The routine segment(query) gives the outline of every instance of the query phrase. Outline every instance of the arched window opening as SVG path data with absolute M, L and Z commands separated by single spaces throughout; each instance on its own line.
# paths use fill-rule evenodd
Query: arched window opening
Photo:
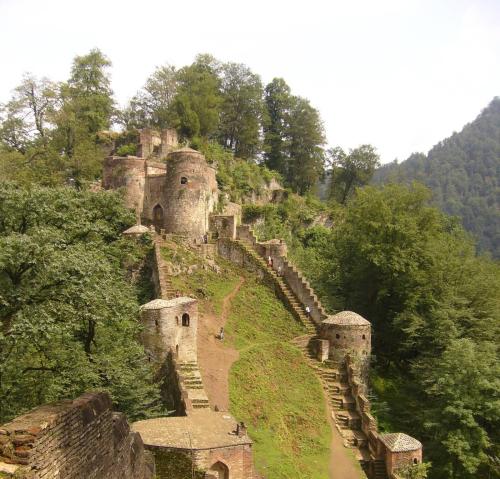
M 218 479 L 229 479 L 229 470 L 227 466 L 223 463 L 219 461 L 214 464 L 211 467 L 208 472 L 208 477 L 214 477 Z
M 413 459 L 413 464 L 416 465 L 418 464 L 418 459 L 416 458 Z
M 189 327 L 190 323 L 190 319 L 189 314 L 185 313 L 182 316 L 182 326 L 184 326 Z
M 157 318 L 155 318 L 154 322 L 155 320 L 155 325 L 158 329 L 159 325 L 159 322 Z
M 181 177 L 181 180 L 180 181 L 182 185 L 184 185 L 188 183 L 188 181 L 187 177 Z
M 336 336 L 336 339 L 340 339 L 340 335 L 338 334 L 334 335 Z
M 178 358 L 179 352 L 179 345 L 176 345 L 176 355 Z
M 366 338 L 365 334 L 363 334 L 362 337 L 363 340 L 367 339 Z

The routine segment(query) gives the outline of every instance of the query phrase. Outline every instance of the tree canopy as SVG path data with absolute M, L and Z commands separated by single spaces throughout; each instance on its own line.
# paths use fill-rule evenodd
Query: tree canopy
M 477 238 L 480 249 L 490 251 L 494 257 L 500 257 L 500 206 L 498 193 L 500 173 L 500 98 L 495 98 L 472 123 L 468 124 L 459 132 L 435 145 L 427 155 L 416 153 L 400 164 L 394 163 L 378 168 L 374 178 L 376 183 L 421 181 L 432 190 L 435 204 L 448 214 L 458 216 L 465 228 Z
M 137 341 L 139 290 L 126 278 L 126 269 L 145 253 L 121 238 L 121 232 L 135 221 L 133 215 L 122 206 L 121 198 L 115 193 L 79 192 L 71 188 L 20 188 L 13 184 L 0 183 L 0 380 L 0 423 L 39 404 L 63 398 L 72 398 L 89 389 L 104 389 L 109 391 L 117 408 L 134 417 L 144 417 L 159 408 L 159 391 L 152 384 L 152 371 L 142 348 Z

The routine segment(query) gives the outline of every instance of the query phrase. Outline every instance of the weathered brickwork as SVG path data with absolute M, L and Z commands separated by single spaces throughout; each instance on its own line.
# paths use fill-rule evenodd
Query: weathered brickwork
M 112 156 L 105 159 L 103 169 L 103 189 L 123 189 L 125 204 L 128 208 L 133 209 L 140 215 L 143 206 L 144 190 L 146 174 L 146 163 L 144 159 L 135 157 L 129 157 L 125 158 Z
M 167 233 L 179 234 L 199 240 L 209 229 L 209 216 L 214 211 L 218 197 L 218 193 L 215 169 L 208 165 L 203 155 L 195 150 L 187 148 L 171 152 L 168 157 L 166 204 L 164 226 Z
M 121 413 L 112 413 L 110 397 L 105 393 L 87 393 L 72 401 L 68 400 L 41 406 L 0 427 L 0 461 L 24 466 L 24 477 L 32 479 L 149 479 L 153 477 L 154 469 L 150 456 L 145 450 L 140 435 L 131 431 L 125 418 Z

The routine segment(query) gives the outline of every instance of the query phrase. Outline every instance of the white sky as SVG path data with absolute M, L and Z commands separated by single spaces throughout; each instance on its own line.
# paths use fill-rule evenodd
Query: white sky
M 73 56 L 84 54 L 94 47 L 100 48 L 113 62 L 112 85 L 119 103 L 124 104 L 142 85 L 155 66 L 168 62 L 177 66 L 189 64 L 197 53 L 210 53 L 221 60 L 246 63 L 267 82 L 277 75 L 285 78 L 294 93 L 306 97 L 322 114 L 329 144 L 350 148 L 369 142 L 377 147 L 384 162 L 406 159 L 413 151 L 427 151 L 436 143 L 475 118 L 500 91 L 500 0 L 494 0 L 302 0 L 193 0 L 187 1 L 157 0 L 0 0 L 0 102 L 6 102 L 25 71 L 57 80 L 67 80 Z

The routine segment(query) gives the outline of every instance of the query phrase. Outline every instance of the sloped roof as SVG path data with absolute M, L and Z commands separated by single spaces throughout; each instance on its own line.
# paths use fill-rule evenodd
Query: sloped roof
M 358 314 L 354 312 L 350 311 L 343 311 L 333 315 L 329 316 L 322 322 L 326 324 L 345 325 L 360 325 L 367 326 L 371 323 Z
M 413 451 L 422 448 L 422 444 L 417 440 L 410 436 L 404 433 L 389 433 L 387 434 L 383 434 L 380 436 L 381 440 L 388 449 L 392 452 L 400 452 Z
M 123 232 L 124 235 L 141 234 L 148 233 L 150 230 L 146 226 L 142 225 L 134 225 Z

